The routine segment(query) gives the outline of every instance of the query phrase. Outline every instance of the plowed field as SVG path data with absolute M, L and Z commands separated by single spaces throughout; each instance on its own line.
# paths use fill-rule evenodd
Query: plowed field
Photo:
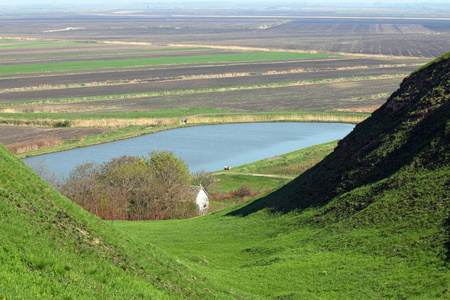
M 134 112 L 184 108 L 210 108 L 241 112 L 309 110 L 324 111 L 345 109 L 366 110 L 379 106 L 397 89 L 404 76 L 450 47 L 446 19 L 432 20 L 416 20 L 382 19 L 369 18 L 360 20 L 350 17 L 339 19 L 322 16 L 303 18 L 275 11 L 270 18 L 257 13 L 251 18 L 241 13 L 230 17 L 215 18 L 194 13 L 191 17 L 154 16 L 144 11 L 138 16 L 123 14 L 119 16 L 66 15 L 53 19 L 42 16 L 6 16 L 12 27 L 3 28 L 3 35 L 20 35 L 20 39 L 0 39 L 0 91 L 0 121 L 7 124 L 9 113 L 26 113 L 28 122 L 33 119 L 34 112 L 59 113 L 58 117 L 65 117 L 60 113 L 83 114 L 90 113 L 93 119 L 107 117 L 108 113 Z M 61 137 L 67 139 L 84 134 L 67 128 L 24 132 L 29 127 L 1 127 L 0 142 L 12 143 L 16 134 L 17 141 L 45 135 Z M 368 54 L 385 55 L 389 56 L 369 56 Z M 305 54 L 301 50 L 312 51 Z

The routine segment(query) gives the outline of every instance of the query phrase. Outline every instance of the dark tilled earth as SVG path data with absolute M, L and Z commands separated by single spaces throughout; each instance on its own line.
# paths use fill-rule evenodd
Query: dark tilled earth
M 307 72 L 288 74 L 257 76 L 252 76 L 206 79 L 198 80 L 198 79 L 174 81 L 168 80 L 151 81 L 143 83 L 131 84 L 122 84 L 106 86 L 98 86 L 70 88 L 50 90 L 40 90 L 21 92 L 12 92 L 0 94 L 0 103 L 22 101 L 65 98 L 97 96 L 121 94 L 134 93 L 141 93 L 176 90 L 200 89 L 209 88 L 238 86 L 243 84 L 248 85 L 271 83 L 293 81 L 331 79 L 352 77 L 359 76 L 375 76 L 389 74 L 408 74 L 417 68 L 414 66 L 410 67 L 380 68 L 330 71 Z
M 0 125 L 0 143 L 2 143 L 6 146 L 22 142 L 32 141 L 55 138 L 63 140 L 78 138 L 85 136 L 93 135 L 102 133 L 110 130 L 107 129 L 91 128 L 58 128 L 38 127 L 20 126 L 16 126 Z

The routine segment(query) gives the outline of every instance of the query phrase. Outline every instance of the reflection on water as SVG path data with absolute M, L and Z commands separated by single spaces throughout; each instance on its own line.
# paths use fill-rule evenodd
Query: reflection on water
M 256 161 L 262 159 L 286 153 L 310 146 L 343 138 L 353 129 L 355 125 L 338 123 L 303 123 L 286 122 L 282 123 L 251 123 L 216 125 L 209 125 L 183 128 L 165 131 L 124 140 L 54 153 L 24 159 L 24 163 L 31 164 L 37 161 L 42 161 L 48 166 L 49 170 L 59 176 L 67 174 L 77 165 L 87 162 L 95 162 L 99 163 L 108 161 L 112 158 L 124 155 L 135 156 L 143 156 L 154 150 L 160 151 L 165 150 L 172 151 L 176 156 L 180 157 L 188 164 L 191 171 L 204 169 L 208 172 L 222 169 L 225 165 L 236 166 Z

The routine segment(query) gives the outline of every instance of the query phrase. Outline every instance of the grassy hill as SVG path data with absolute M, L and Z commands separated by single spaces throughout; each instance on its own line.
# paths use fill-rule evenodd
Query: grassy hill
M 397 92 L 370 118 L 356 126 L 353 132 L 340 142 L 334 152 L 314 167 L 280 189 L 239 207 L 198 219 L 159 223 L 119 222 L 117 226 L 142 243 L 152 242 L 178 258 L 181 263 L 228 287 L 233 292 L 241 291 L 251 298 L 307 299 L 402 298 L 450 298 L 449 238 L 450 187 L 449 143 L 450 125 L 449 93 L 450 75 L 450 53 L 407 77 Z
M 84 211 L 59 194 L 0 145 L 0 299 L 59 298 L 72 299 L 89 298 L 112 299 L 217 298 L 274 299 L 435 298 L 450 298 L 450 165 L 450 86 L 450 52 L 410 75 L 384 105 L 340 142 L 333 153 L 284 187 L 248 203 L 200 218 L 158 222 L 104 222 Z
M 80 208 L 54 190 L 27 166 L 15 157 L 0 143 L 0 299 L 32 299 L 36 298 L 53 299 L 161 299 L 200 296 L 206 294 L 204 287 L 214 289 L 216 294 L 221 295 L 222 291 L 206 279 L 202 281 L 195 281 L 191 278 L 201 276 L 180 265 L 150 244 L 138 245 L 103 221 Z

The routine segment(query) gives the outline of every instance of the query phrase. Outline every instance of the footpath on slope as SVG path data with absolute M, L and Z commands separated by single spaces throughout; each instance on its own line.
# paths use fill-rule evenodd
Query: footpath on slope
M 217 175 L 238 175 L 257 176 L 263 177 L 278 178 L 293 179 L 299 175 L 290 175 L 292 176 L 284 175 L 265 174 L 250 173 L 238 172 L 220 171 L 219 172 L 215 172 L 212 174 Z

